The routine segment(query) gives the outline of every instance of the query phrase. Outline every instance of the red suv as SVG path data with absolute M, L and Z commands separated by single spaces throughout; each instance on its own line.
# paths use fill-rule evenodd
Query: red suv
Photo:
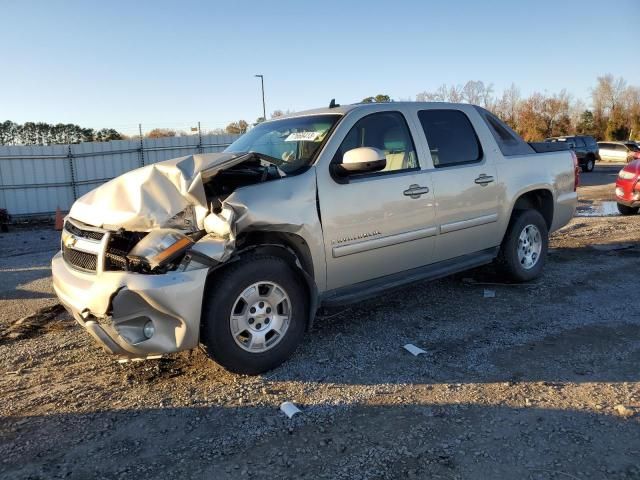
M 622 215 L 632 215 L 637 213 L 640 209 L 640 159 L 631 162 L 620 171 L 616 183 L 616 190 L 615 190 L 618 209 Z

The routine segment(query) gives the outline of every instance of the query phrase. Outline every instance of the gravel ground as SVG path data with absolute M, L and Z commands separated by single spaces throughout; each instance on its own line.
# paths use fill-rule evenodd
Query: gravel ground
M 579 216 L 553 236 L 546 272 L 540 280 L 527 285 L 504 285 L 488 267 L 430 283 L 419 283 L 347 309 L 324 312 L 291 361 L 264 376 L 247 377 L 228 374 L 197 350 L 153 361 L 120 365 L 100 350 L 66 313 L 57 311 L 50 283 L 49 260 L 57 248 L 58 234 L 47 230 L 19 231 L 0 235 L 0 405 L 0 478 L 300 478 L 363 479 L 408 478 L 640 479 L 640 302 L 636 294 L 640 259 L 640 217 L 598 216 L 610 198 L 616 167 L 598 166 L 595 173 L 583 175 Z M 285 400 L 294 402 L 303 412 L 289 420 L 277 407 Z M 400 347 L 411 342 L 428 352 L 415 358 Z M 485 298 L 485 290 L 495 291 L 495 298 Z

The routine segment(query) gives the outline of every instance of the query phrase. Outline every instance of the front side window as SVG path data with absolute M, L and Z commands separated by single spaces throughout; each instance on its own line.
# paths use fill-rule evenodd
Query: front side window
M 468 118 L 463 112 L 456 110 L 423 110 L 417 113 L 424 130 L 435 167 L 439 168 L 461 164 L 471 163 L 480 161 L 482 157 L 481 147 L 475 131 Z
M 418 163 L 413 141 L 406 122 L 402 114 L 398 112 L 382 112 L 369 115 L 359 120 L 351 129 L 346 136 L 335 155 L 332 163 L 342 163 L 342 156 L 349 150 L 361 147 L 371 147 L 383 151 L 387 162 L 382 172 L 400 171 L 418 168 Z
M 314 116 L 297 117 L 266 122 L 258 125 L 227 147 L 226 152 L 243 153 L 255 152 L 268 156 L 270 160 L 287 174 L 293 174 L 312 163 L 330 132 L 341 117 L 337 115 L 312 115 Z
M 583 139 L 580 137 L 575 137 L 575 143 L 577 147 L 581 148 L 585 147 L 585 143 Z

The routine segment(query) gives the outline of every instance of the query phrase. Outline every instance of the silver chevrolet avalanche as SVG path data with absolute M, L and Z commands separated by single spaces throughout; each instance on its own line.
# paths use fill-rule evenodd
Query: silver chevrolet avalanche
M 528 281 L 542 274 L 550 233 L 571 220 L 576 204 L 577 169 L 574 153 L 552 144 L 528 144 L 490 112 L 472 105 L 437 103 L 394 103 L 335 106 L 329 108 L 307 111 L 259 124 L 221 153 L 188 156 L 143 167 L 114 179 L 77 200 L 66 218 L 59 252 L 52 260 L 54 289 L 63 305 L 104 349 L 121 359 L 143 359 L 202 346 L 210 357 L 233 372 L 256 374 L 274 368 L 292 355 L 320 307 L 354 302 L 404 284 L 437 278 L 492 262 L 512 281 Z

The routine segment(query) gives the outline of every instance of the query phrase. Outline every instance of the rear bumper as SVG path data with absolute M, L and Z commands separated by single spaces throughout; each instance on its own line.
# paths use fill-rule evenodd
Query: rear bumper
M 73 316 L 106 351 L 121 358 L 131 359 L 146 358 L 193 348 L 198 345 L 202 300 L 208 269 L 204 268 L 185 272 L 171 272 L 161 275 L 146 275 L 127 272 L 104 272 L 98 275 L 81 272 L 70 267 L 58 252 L 52 260 L 53 287 L 60 301 Z M 154 333 L 149 339 L 144 334 L 144 327 L 149 321 L 153 327 Z

